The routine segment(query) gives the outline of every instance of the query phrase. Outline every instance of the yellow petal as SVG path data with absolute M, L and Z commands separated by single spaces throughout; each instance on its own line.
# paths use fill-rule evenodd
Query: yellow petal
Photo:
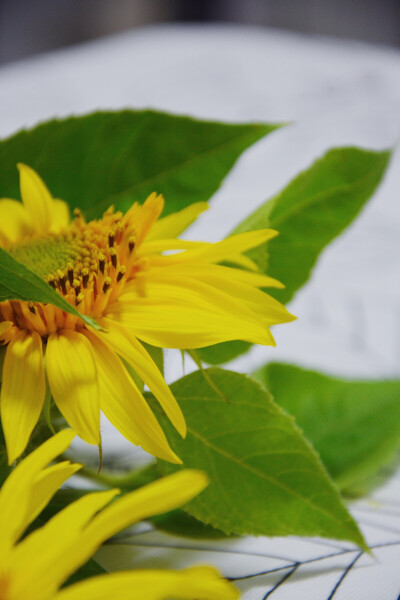
M 186 424 L 181 410 L 177 402 L 153 360 L 137 339 L 127 331 L 122 329 L 113 319 L 103 319 L 102 322 L 107 332 L 96 332 L 96 334 L 102 341 L 126 360 L 133 368 L 148 386 L 163 408 L 171 421 L 181 435 L 185 437 L 186 431 Z
M 140 247 L 137 253 L 138 256 L 147 256 L 153 254 L 157 254 L 169 250 L 191 250 L 201 248 L 209 244 L 205 242 L 197 242 L 172 238 L 160 239 L 150 240 L 149 242 L 147 237 Z
M 229 256 L 233 257 L 258 246 L 272 239 L 278 235 L 277 231 L 270 229 L 260 229 L 230 236 L 221 241 L 211 245 L 208 249 L 203 249 L 196 251 L 192 251 L 201 255 L 203 260 L 209 260 L 213 262 L 218 262 L 224 260 L 229 260 Z
M 108 315 L 136 333 L 138 337 L 150 343 L 157 335 L 158 341 L 155 345 L 183 344 L 177 347 L 200 347 L 213 338 L 219 341 L 241 339 L 255 343 L 270 344 L 275 345 L 267 326 L 291 321 L 295 319 L 282 304 L 254 286 L 271 284 L 280 287 L 279 282 L 264 275 L 212 264 L 201 265 L 178 265 L 155 269 L 126 284 L 118 303 L 110 305 Z
M 44 234 L 50 231 L 53 219 L 53 199 L 49 191 L 43 181 L 35 171 L 25 164 L 19 163 L 18 167 L 20 175 L 20 188 L 22 200 L 31 224 L 36 232 Z
M 45 395 L 45 382 L 43 366 L 42 341 L 39 335 L 35 332 L 29 333 L 22 330 L 8 345 L 4 362 L 1 396 L 1 418 L 6 442 L 9 464 L 13 463 L 15 459 L 19 457 L 25 449 L 32 431 L 38 420 L 43 406 Z
M 53 199 L 53 217 L 52 221 L 51 232 L 57 233 L 67 227 L 69 223 L 70 219 L 70 210 L 68 204 L 62 200 L 58 199 Z
M 72 430 L 64 430 L 55 435 L 40 446 L 21 462 L 17 466 L 10 474 L 0 490 L 0 562 L 9 551 L 10 547 L 20 536 L 31 519 L 29 511 L 30 497 L 32 487 L 40 471 L 56 457 L 68 448 L 75 434 Z
M 120 600 L 166 600 L 172 597 L 181 600 L 238 600 L 240 594 L 238 589 L 231 583 L 223 579 L 216 569 L 209 567 L 193 567 L 182 571 L 164 570 L 139 570 L 132 572 L 113 573 L 94 577 L 68 587 L 59 592 L 54 600 L 109 600 L 114 597 Z
M 208 288 L 200 290 L 201 283 L 191 281 L 186 285 L 184 281 L 179 285 L 173 281 L 169 284 L 153 283 L 151 279 L 144 284 L 145 297 L 135 296 L 129 292 L 120 296 L 119 300 L 108 308 L 107 318 L 132 331 L 138 337 L 149 344 L 166 348 L 181 348 L 185 349 L 202 347 L 220 342 L 239 339 L 261 344 L 274 344 L 272 336 L 254 313 L 219 290 Z
M 158 218 L 162 211 L 164 206 L 164 200 L 162 196 L 155 193 L 152 193 L 145 201 L 138 211 L 135 205 L 126 213 L 124 220 L 133 223 L 136 233 L 136 242 L 138 247 L 146 237 L 148 233 Z
M 194 222 L 202 212 L 206 211 L 209 207 L 206 202 L 197 202 L 179 211 L 160 219 L 155 223 L 146 239 L 146 242 L 151 240 L 167 238 L 176 238 Z
M 141 446 L 145 450 L 155 456 L 174 463 L 182 463 L 170 447 L 163 431 L 146 401 L 116 354 L 94 334 L 90 332 L 85 333 L 92 345 L 98 370 L 101 409 L 116 428 L 131 442 Z
M 83 467 L 79 464 L 73 464 L 68 461 L 64 461 L 45 469 L 39 473 L 32 485 L 29 501 L 28 512 L 31 523 L 41 512 L 64 482 L 75 473 Z
M 210 265 L 202 271 L 198 268 L 182 277 L 182 273 L 175 274 L 171 273 L 159 275 L 151 273 L 151 282 L 146 285 L 150 296 L 156 295 L 152 288 L 158 288 L 154 283 L 155 280 L 160 287 L 158 294 L 168 298 L 168 288 L 176 289 L 176 296 L 184 297 L 186 287 L 192 292 L 196 291 L 198 295 L 202 294 L 206 302 L 207 298 L 222 310 L 238 316 L 244 316 L 243 307 L 249 310 L 267 326 L 275 324 L 289 322 L 295 319 L 280 302 L 256 287 L 247 283 L 244 275 L 248 273 L 250 282 L 253 274 L 256 280 L 258 274 L 240 271 L 244 274 L 240 277 L 230 276 L 230 271 L 236 270 L 216 265 Z M 129 289 L 127 285 L 123 293 L 127 293 Z M 266 277 L 264 281 L 270 279 Z
M 258 267 L 257 263 L 244 254 L 238 254 L 236 255 L 232 255 L 228 258 L 224 259 L 228 262 L 235 265 L 238 265 L 246 269 L 257 272 L 258 271 Z
M 170 272 L 167 277 L 152 274 L 147 278 L 143 277 L 140 283 L 140 290 L 143 289 L 142 296 L 137 289 L 135 294 L 133 285 L 128 284 L 125 288 L 120 301 L 125 303 L 130 301 L 137 306 L 150 305 L 154 302 L 168 302 L 176 305 L 177 309 L 188 307 L 203 309 L 211 312 L 216 312 L 236 318 L 238 327 L 242 321 L 250 328 L 252 323 L 258 324 L 259 320 L 247 301 L 253 297 L 265 299 L 266 303 L 270 297 L 265 293 L 252 286 L 243 284 L 239 281 L 228 281 L 215 274 L 201 277 L 197 277 L 197 270 L 193 269 L 192 274 L 184 277 Z M 281 304 L 274 300 L 275 303 L 281 307 L 283 311 L 287 312 Z
M 28 234 L 32 229 L 28 215 L 22 203 L 11 199 L 4 198 L 0 200 L 0 236 L 6 241 L 14 243 L 20 240 Z
M 13 553 L 13 598 L 51 598 L 62 582 L 89 558 L 93 552 L 92 546 L 83 546 L 80 542 L 85 527 L 95 514 L 110 502 L 119 493 L 118 489 L 100 492 L 94 492 L 87 495 L 74 502 L 58 513 L 44 526 L 29 534 L 15 549 Z
M 262 288 L 267 287 L 271 287 L 283 289 L 285 286 L 279 281 L 262 273 L 258 273 L 217 264 L 199 262 L 194 266 L 189 264 L 175 265 L 171 265 L 152 269 L 151 276 L 152 281 L 167 280 L 190 277 L 206 282 L 209 277 L 214 277 L 220 281 L 220 285 L 218 287 L 224 289 L 225 281 L 237 281 L 252 286 Z M 125 286 L 124 290 L 129 290 L 130 286 L 134 286 L 134 282 L 130 282 Z
M 51 334 L 48 340 L 46 355 L 46 366 L 50 388 L 54 399 L 61 412 L 82 439 L 89 443 L 98 445 L 100 441 L 100 416 L 99 395 L 96 366 L 91 345 L 86 337 L 77 331 L 63 329 L 60 333 Z
M 21 577 L 14 578 L 17 582 L 14 592 L 16 598 L 35 597 L 35 592 L 40 592 L 42 597 L 51 597 L 51 593 L 73 572 L 91 556 L 106 539 L 130 525 L 146 517 L 171 510 L 187 502 L 203 490 L 207 483 L 206 475 L 198 471 L 187 470 L 162 479 L 124 496 L 93 517 L 105 505 L 115 496 L 117 490 L 92 493 L 72 504 L 52 518 L 45 526 L 29 535 L 15 550 L 13 560 L 21 572 Z
M 246 257 L 239 258 L 241 254 L 268 241 L 278 235 L 277 231 L 270 229 L 262 229 L 243 233 L 231 236 L 217 243 L 207 243 L 198 248 L 191 250 L 166 256 L 153 257 L 151 262 L 155 265 L 181 264 L 182 263 L 200 260 L 215 263 L 223 261 L 243 261 L 247 264 Z
M 95 517 L 87 527 L 81 539 L 83 549 L 88 545 L 96 548 L 107 539 L 134 523 L 155 515 L 164 513 L 184 505 L 201 492 L 208 484 L 207 476 L 201 471 L 190 469 L 186 469 L 151 483 L 120 498 L 114 503 L 110 505 Z
M 238 339 L 264 345 L 274 345 L 272 337 L 266 329 L 261 327 L 261 323 L 252 327 L 246 327 L 247 323 L 240 322 L 229 315 L 224 315 L 197 308 L 171 306 L 161 303 L 154 303 L 150 306 L 142 306 L 132 307 L 126 303 L 121 303 L 109 316 L 123 328 L 130 328 L 133 334 L 145 342 L 157 347 L 183 349 L 199 348 L 219 343 Z

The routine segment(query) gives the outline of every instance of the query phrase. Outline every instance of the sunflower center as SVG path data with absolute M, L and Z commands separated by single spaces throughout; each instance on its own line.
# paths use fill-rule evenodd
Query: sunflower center
M 101 219 L 86 223 L 79 210 L 74 211 L 75 218 L 66 230 L 58 234 L 50 234 L 26 240 L 7 249 L 15 259 L 21 262 L 47 282 L 71 304 L 76 306 L 81 313 L 98 318 L 102 316 L 108 304 L 115 301 L 120 294 L 127 280 L 132 278 L 141 267 L 141 261 L 137 259 L 135 249 L 135 232 L 131 221 L 123 219 L 122 213 L 108 209 Z M 34 330 L 44 337 L 59 329 L 84 327 L 83 320 L 51 305 L 13 300 L 0 303 L 0 321 L 11 321 L 18 330 L 25 329 Z M 9 336 L 13 336 L 15 332 L 10 330 Z M 7 336 L 3 335 L 3 343 L 7 340 Z

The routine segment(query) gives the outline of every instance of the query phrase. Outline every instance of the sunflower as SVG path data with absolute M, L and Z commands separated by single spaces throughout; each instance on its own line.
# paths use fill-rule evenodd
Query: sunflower
M 109 505 L 120 491 L 112 490 L 90 493 L 69 505 L 53 517 L 43 526 L 35 530 L 19 541 L 24 532 L 45 507 L 62 484 L 82 466 L 65 461 L 49 466 L 51 461 L 66 450 L 75 434 L 72 430 L 64 430 L 40 446 L 20 463 L 9 476 L 0 491 L 0 600 L 106 600 L 162 600 L 166 598 L 216 600 L 236 600 L 239 594 L 235 587 L 222 579 L 214 568 L 208 567 L 190 568 L 180 572 L 157 570 L 143 570 L 97 576 L 59 590 L 64 581 L 89 559 L 106 539 L 137 521 L 181 506 L 203 490 L 207 483 L 206 477 L 201 471 L 187 470 L 163 479 L 128 494 Z
M 259 289 L 268 286 L 283 287 L 278 281 L 255 271 L 255 265 L 244 253 L 274 237 L 277 232 L 266 229 L 234 235 L 218 243 L 184 241 L 176 238 L 208 207 L 205 203 L 194 204 L 176 213 L 160 219 L 164 204 L 162 196 L 152 193 L 141 206 L 135 202 L 125 215 L 111 207 L 101 218 L 87 222 L 78 209 L 70 222 L 67 204 L 53 198 L 38 174 L 26 165 L 18 164 L 22 202 L 8 199 L 0 199 L 0 244 L 17 260 L 39 275 L 81 313 L 95 318 L 104 331 L 93 330 L 81 319 L 50 304 L 13 300 L 0 302 L 0 344 L 7 345 L 3 368 L 1 399 L 1 416 L 10 464 L 23 452 L 43 408 L 47 383 L 54 401 L 64 417 L 82 439 L 91 444 L 100 444 L 100 409 L 127 439 L 154 455 L 172 462 L 181 462 L 170 447 L 160 426 L 126 367 L 131 367 L 150 389 L 179 433 L 184 436 L 186 432 L 185 420 L 177 403 L 158 368 L 143 343 L 162 348 L 194 349 L 225 341 L 239 339 L 259 344 L 274 345 L 274 340 L 269 329 L 270 325 L 291 321 L 294 317 L 277 301 Z

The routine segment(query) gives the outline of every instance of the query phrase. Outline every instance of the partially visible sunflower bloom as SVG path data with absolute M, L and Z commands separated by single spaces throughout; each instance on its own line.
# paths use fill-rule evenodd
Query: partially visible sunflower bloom
M 0 343 L 8 345 L 4 362 L 1 398 L 1 415 L 10 464 L 23 452 L 43 407 L 47 378 L 51 393 L 61 413 L 82 439 L 91 444 L 100 444 L 100 409 L 126 438 L 154 455 L 173 462 L 180 462 L 169 446 L 162 430 L 140 391 L 128 373 L 124 362 L 131 366 L 150 389 L 179 433 L 184 436 L 187 430 L 182 413 L 162 375 L 141 341 L 157 347 L 187 349 L 198 348 L 224 341 L 239 339 L 259 344 L 275 344 L 268 326 L 294 319 L 281 304 L 259 289 L 267 286 L 282 287 L 279 282 L 255 271 L 255 264 L 243 253 L 276 236 L 276 231 L 266 229 L 235 235 L 217 243 L 192 242 L 176 239 L 207 206 L 204 202 L 195 204 L 159 220 L 164 204 L 163 198 L 152 193 L 142 205 L 135 203 L 125 215 L 110 208 L 101 219 L 86 222 L 78 209 L 70 223 L 67 205 L 60 200 L 54 200 L 40 177 L 28 166 L 19 164 L 22 203 L 8 199 L 0 199 L 0 244 L 17 260 L 38 274 L 83 314 L 94 317 L 105 331 L 89 329 L 82 320 L 52 305 L 14 300 L 0 303 Z M 223 266 L 222 262 L 241 266 Z
M 75 434 L 70 430 L 64 430 L 47 441 L 21 462 L 8 477 L 0 492 L 0 600 L 146 600 L 160 600 L 169 598 L 213 600 L 237 600 L 239 593 L 233 586 L 221 578 L 215 569 L 208 567 L 191 568 L 180 572 L 143 570 L 98 576 L 59 590 L 64 581 L 92 556 L 106 539 L 137 521 L 177 508 L 202 491 L 207 484 L 206 476 L 201 471 L 187 470 L 165 478 L 128 494 L 111 504 L 120 490 L 112 490 L 91 493 L 74 502 L 50 519 L 47 524 L 31 533 L 19 541 L 24 532 L 48 503 L 59 488 L 81 466 L 64 461 L 48 467 L 51 461 L 66 450 Z

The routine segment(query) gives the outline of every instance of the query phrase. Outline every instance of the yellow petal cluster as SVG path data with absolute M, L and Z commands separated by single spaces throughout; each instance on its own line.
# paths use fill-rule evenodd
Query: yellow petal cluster
M 100 410 L 132 442 L 154 455 L 173 462 L 181 462 L 170 447 L 161 428 L 139 389 L 127 370 L 126 364 L 130 365 L 152 392 L 179 433 L 184 437 L 186 430 L 185 421 L 180 408 L 143 342 L 157 347 L 187 349 L 199 348 L 221 342 L 239 339 L 259 344 L 274 345 L 269 326 L 294 319 L 282 305 L 261 289 L 269 286 L 282 287 L 279 282 L 258 272 L 245 252 L 273 238 L 277 232 L 267 229 L 239 234 L 217 243 L 183 241 L 176 238 L 207 208 L 205 203 L 194 204 L 172 215 L 160 218 L 164 204 L 163 197 L 151 194 L 142 205 L 135 203 L 124 215 L 111 207 L 101 218 L 86 222 L 78 209 L 70 222 L 67 205 L 60 200 L 54 200 L 40 177 L 28 166 L 19 164 L 22 203 L 9 199 L 0 199 L 0 243 L 9 253 L 44 279 L 81 313 L 96 318 L 104 332 L 90 330 L 81 319 L 49 304 L 13 300 L 0 303 L 0 343 L 7 346 L 2 375 L 3 381 L 0 403 L 1 416 L 10 464 L 21 455 L 43 408 L 47 381 L 54 401 L 65 418 L 83 440 L 92 444 L 100 444 Z
M 27 457 L 13 470 L 0 491 L 0 600 L 120 600 L 162 600 L 167 598 L 209 600 L 237 600 L 238 592 L 232 585 L 222 579 L 216 570 L 210 567 L 195 567 L 180 572 L 142 570 L 97 576 L 59 590 L 66 579 L 88 560 L 106 539 L 139 520 L 177 508 L 202 491 L 207 484 L 206 476 L 199 471 L 187 470 L 165 478 L 126 495 L 109 504 L 119 494 L 118 490 L 94 492 L 80 498 L 54 516 L 43 526 L 28 534 L 21 540 L 23 533 L 43 509 L 58 489 L 81 466 L 64 461 L 48 466 L 56 457 L 67 449 L 75 434 L 70 430 L 64 430 L 46 442 Z

